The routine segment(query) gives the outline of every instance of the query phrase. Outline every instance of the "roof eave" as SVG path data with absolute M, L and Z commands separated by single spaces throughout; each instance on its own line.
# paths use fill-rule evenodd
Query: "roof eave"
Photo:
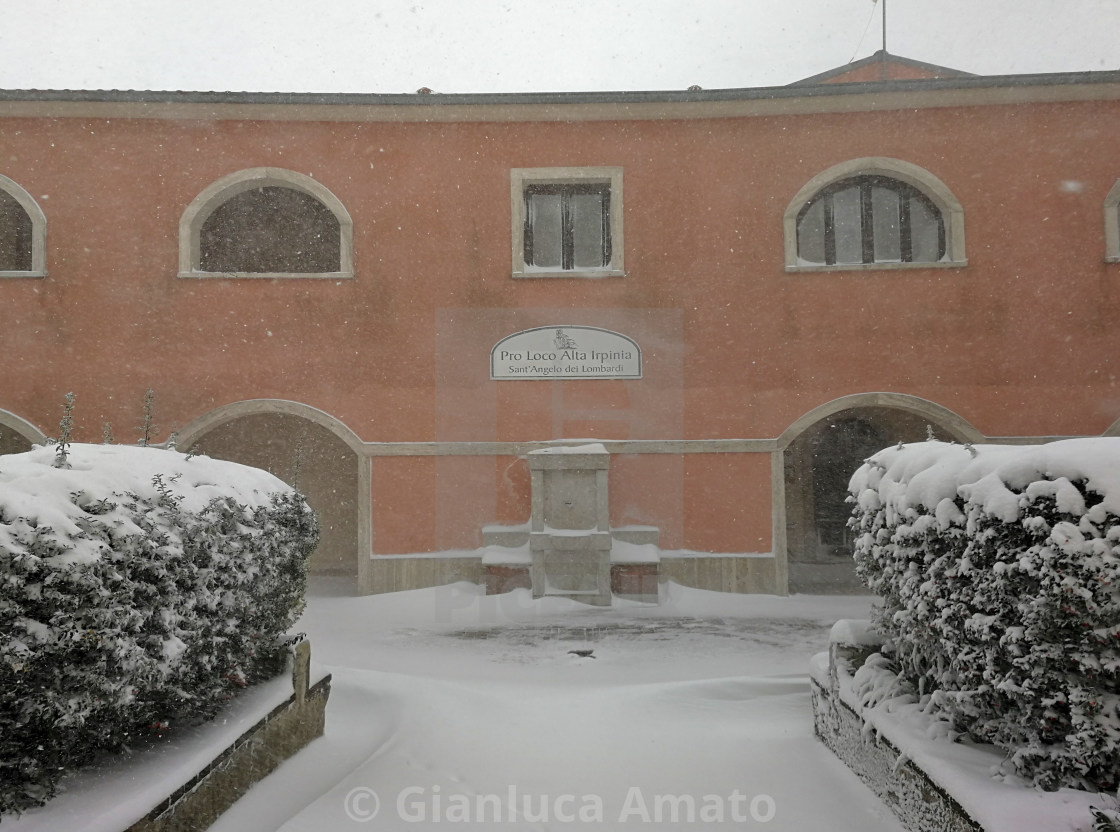
M 567 92 L 554 93 L 410 94 L 149 91 L 113 90 L 0 90 L 0 116 L 102 116 L 152 118 L 235 118 L 422 121 L 467 121 L 572 120 L 711 117 L 776 113 L 870 110 L 1049 100 L 1096 100 L 1120 98 L 1120 71 L 1081 72 L 877 81 L 711 90 Z

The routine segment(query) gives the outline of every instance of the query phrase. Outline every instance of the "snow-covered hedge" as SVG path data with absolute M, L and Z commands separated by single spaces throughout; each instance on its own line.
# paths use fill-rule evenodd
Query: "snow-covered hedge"
M 57 447 L 0 457 L 0 811 L 19 810 L 48 800 L 63 772 L 151 733 L 210 716 L 241 687 L 279 672 L 286 652 L 286 635 L 302 610 L 307 560 L 317 540 L 316 520 L 301 496 L 270 474 L 240 465 L 153 448 L 72 444 L 61 466 Z
M 900 670 L 962 733 L 1005 749 L 1016 770 L 1047 790 L 1065 785 L 1113 792 L 1120 782 L 1120 439 L 1065 440 L 1040 446 L 964 446 L 931 441 L 882 450 L 856 472 L 849 486 L 855 502 L 852 523 L 858 532 L 855 554 L 858 575 L 884 600 L 875 624 L 888 639 Z

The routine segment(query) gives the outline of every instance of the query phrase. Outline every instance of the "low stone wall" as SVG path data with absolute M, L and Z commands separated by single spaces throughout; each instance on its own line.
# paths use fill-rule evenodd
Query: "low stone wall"
M 616 563 L 611 565 L 610 581 L 612 594 L 626 599 L 657 602 L 659 595 L 659 573 L 660 565 L 656 563 Z
M 866 725 L 861 717 L 840 698 L 836 661 L 848 661 L 854 672 L 869 652 L 866 647 L 832 644 L 829 653 L 829 683 L 826 688 L 818 678 L 812 678 L 811 691 L 815 730 L 820 739 L 884 801 L 911 832 L 985 832 L 984 827 L 970 816 L 953 797 L 931 779 L 925 771 L 911 761 L 902 759 L 899 749 Z
M 327 676 L 310 687 L 310 646 L 306 641 L 296 646 L 293 667 L 293 695 L 243 734 L 194 777 L 154 808 L 147 816 L 128 828 L 125 832 L 200 832 L 208 827 L 255 784 L 318 736 L 324 732 L 326 702 L 329 698 L 331 677 Z
M 659 594 L 659 565 L 655 563 L 617 564 L 611 564 L 610 577 L 612 594 L 627 599 L 650 602 L 656 602 Z M 483 580 L 487 595 L 499 594 L 521 588 L 532 589 L 532 583 L 529 567 L 521 564 L 483 564 Z
M 713 591 L 737 593 L 787 595 L 784 571 L 779 572 L 780 562 L 771 555 L 707 555 L 662 553 L 660 575 L 662 580 L 672 580 L 684 586 Z
M 464 581 L 477 584 L 483 583 L 482 561 L 478 555 L 450 555 L 441 554 L 412 556 L 392 555 L 375 555 L 370 557 L 368 567 L 362 572 L 359 590 L 362 594 L 375 594 L 433 587 Z
M 532 584 L 529 566 L 521 564 L 483 564 L 483 580 L 487 595 L 494 595 L 512 591 L 516 589 L 532 589 Z
M 629 564 L 612 564 L 612 591 L 620 596 L 646 600 L 656 597 L 655 582 L 674 581 L 684 586 L 713 591 L 787 595 L 785 574 L 778 560 L 769 554 L 756 555 L 682 554 L 662 552 L 655 568 L 634 568 Z M 527 562 L 485 562 L 478 554 L 414 555 L 372 556 L 362 577 L 359 590 L 363 595 L 426 588 L 464 581 L 485 586 L 487 594 L 497 594 L 519 588 L 531 588 Z

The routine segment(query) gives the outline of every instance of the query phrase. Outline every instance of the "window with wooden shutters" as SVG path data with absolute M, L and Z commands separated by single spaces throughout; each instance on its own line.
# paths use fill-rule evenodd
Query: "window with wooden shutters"
M 610 184 L 540 184 L 526 186 L 524 237 L 525 264 L 530 267 L 569 270 L 607 268 L 611 261 L 610 208 Z
M 515 277 L 598 277 L 622 275 L 621 216 L 622 181 L 620 168 L 561 168 L 557 169 L 517 169 L 512 171 L 513 273 Z

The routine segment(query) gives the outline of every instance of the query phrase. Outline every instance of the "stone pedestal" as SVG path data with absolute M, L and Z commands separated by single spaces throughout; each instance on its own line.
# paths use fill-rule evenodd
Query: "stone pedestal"
M 532 504 L 529 537 L 531 559 L 530 572 L 533 597 L 553 596 L 566 597 L 595 605 L 611 605 L 611 572 L 610 559 L 612 539 L 608 513 L 608 482 L 609 454 L 600 443 L 575 447 L 548 448 L 528 453 L 528 460 L 531 476 Z

